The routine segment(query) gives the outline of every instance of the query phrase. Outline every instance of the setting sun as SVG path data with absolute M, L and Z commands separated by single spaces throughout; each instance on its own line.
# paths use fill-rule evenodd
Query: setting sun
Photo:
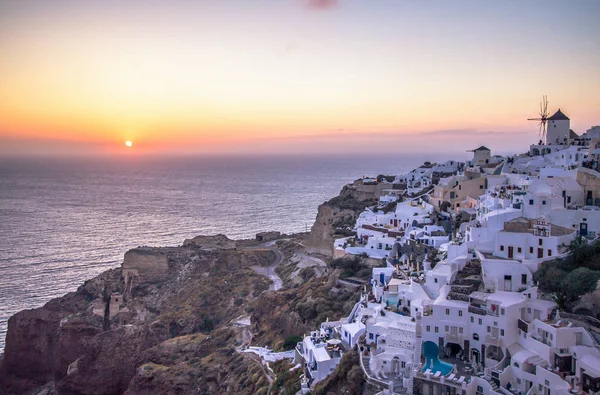
M 126 141 L 125 144 L 125 146 L 130 147 L 132 147 L 133 144 L 132 141 Z

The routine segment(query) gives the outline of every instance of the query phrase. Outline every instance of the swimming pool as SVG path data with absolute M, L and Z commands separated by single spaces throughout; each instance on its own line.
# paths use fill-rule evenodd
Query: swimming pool
M 438 352 L 439 348 L 436 344 L 430 341 L 426 341 L 423 345 L 423 354 L 426 360 L 422 370 L 424 372 L 428 369 L 430 369 L 434 375 L 438 371 L 445 376 L 449 374 L 452 370 L 454 366 L 453 364 L 450 364 L 443 361 L 439 360 L 438 356 Z

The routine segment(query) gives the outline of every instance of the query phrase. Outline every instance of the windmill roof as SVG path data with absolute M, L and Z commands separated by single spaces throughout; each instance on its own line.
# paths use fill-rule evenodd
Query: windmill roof
M 483 151 L 483 150 L 487 151 L 491 151 L 490 149 L 484 146 L 481 146 L 477 148 L 472 151 Z
M 558 110 L 555 114 L 548 118 L 548 120 L 570 120 L 559 108 Z

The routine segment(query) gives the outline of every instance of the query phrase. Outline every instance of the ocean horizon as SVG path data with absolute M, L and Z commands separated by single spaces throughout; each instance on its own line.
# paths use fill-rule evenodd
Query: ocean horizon
M 252 238 L 257 232 L 273 230 L 289 233 L 309 231 L 316 217 L 318 205 L 337 195 L 344 185 L 364 176 L 404 173 L 435 157 L 420 154 L 391 156 L 387 155 L 354 155 L 237 156 L 231 155 L 152 157 L 100 157 L 78 158 L 28 157 L 0 157 L 0 287 L 0 351 L 4 349 L 8 318 L 20 310 L 39 307 L 52 299 L 74 290 L 86 280 L 94 277 L 104 271 L 119 266 L 126 251 L 141 245 L 156 246 L 180 245 L 184 239 L 200 235 L 224 234 L 233 239 Z

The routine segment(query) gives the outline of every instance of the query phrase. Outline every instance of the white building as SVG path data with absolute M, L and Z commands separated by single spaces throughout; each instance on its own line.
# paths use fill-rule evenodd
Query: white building
M 516 259 L 527 265 L 533 271 L 537 270 L 539 263 L 549 259 L 553 259 L 567 251 L 564 247 L 569 245 L 576 235 L 575 229 L 564 228 L 550 223 L 543 219 L 532 220 L 528 218 L 520 217 L 505 223 L 503 230 L 497 233 L 494 254 L 495 256 L 508 259 Z

